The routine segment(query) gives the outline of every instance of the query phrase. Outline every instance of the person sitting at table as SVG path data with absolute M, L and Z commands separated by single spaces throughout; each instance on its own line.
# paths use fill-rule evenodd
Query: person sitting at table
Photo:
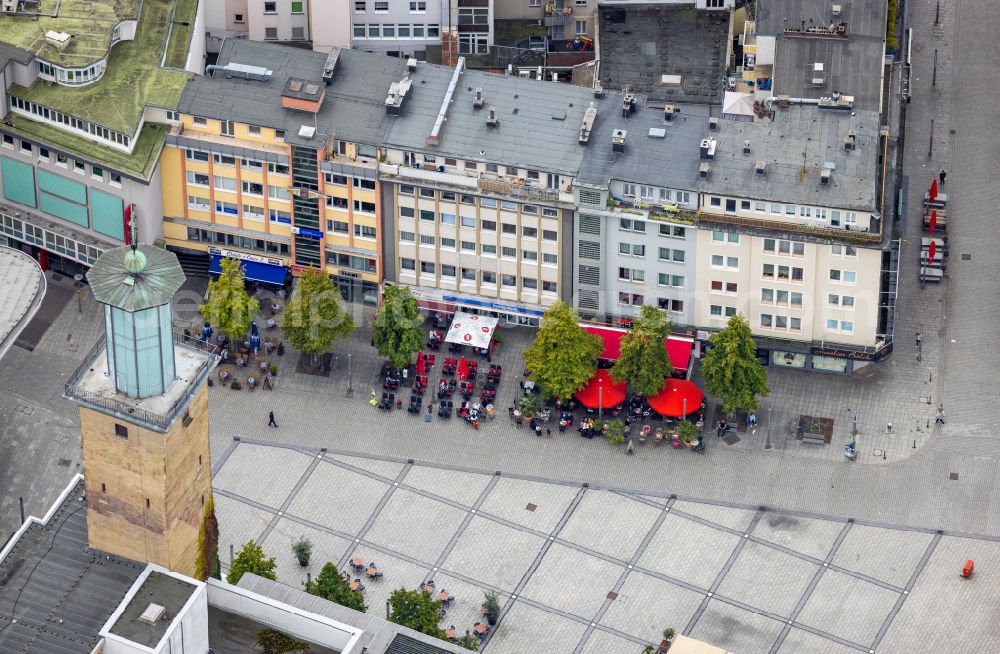
M 245 359 L 241 356 L 236 359 L 236 364 L 239 366 L 245 366 Z
M 223 363 L 227 361 L 229 354 L 229 352 L 227 348 L 223 347 L 220 352 L 220 359 Z
M 276 326 L 276 322 L 273 318 L 269 318 L 266 323 L 268 329 L 274 329 Z
M 247 379 L 247 383 L 250 390 L 253 390 L 254 387 L 256 382 L 255 378 L 251 376 L 250 375 Z
M 219 373 L 219 377 L 220 381 L 224 381 L 229 378 L 229 373 L 225 370 L 220 370 Z

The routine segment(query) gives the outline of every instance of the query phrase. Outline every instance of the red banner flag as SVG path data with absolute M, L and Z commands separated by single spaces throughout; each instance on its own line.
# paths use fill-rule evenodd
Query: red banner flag
M 937 220 L 936 210 L 932 211 L 932 215 L 929 224 L 929 232 L 933 235 L 934 231 L 935 232 Z
M 929 193 L 929 199 L 932 203 L 936 199 L 938 192 L 938 183 L 936 179 L 932 181 Z
M 937 246 L 936 245 L 936 241 L 932 240 L 929 245 L 928 262 L 928 266 L 934 263 L 935 258 Z

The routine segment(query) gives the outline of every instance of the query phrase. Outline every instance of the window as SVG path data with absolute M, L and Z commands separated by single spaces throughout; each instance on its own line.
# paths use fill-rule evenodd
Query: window
M 483 208 L 497 208 L 497 203 L 496 199 L 484 197 L 480 199 L 480 206 Z
M 795 205 L 789 204 L 785 206 L 785 215 L 788 216 L 794 216 L 795 214 Z
M 513 259 L 516 258 L 517 253 L 517 249 L 513 247 L 501 247 L 501 257 Z
M 278 36 L 277 32 L 277 28 L 271 27 L 265 27 L 265 40 L 277 40 Z
M 524 226 L 522 228 L 522 237 L 527 238 L 533 239 L 537 239 L 538 232 L 537 228 Z
M 244 18 L 243 14 L 234 14 L 234 22 L 240 24 L 244 23 Z
M 353 181 L 354 187 L 369 190 L 375 190 L 376 185 L 374 180 L 359 178 L 354 176 Z
M 848 258 L 857 258 L 857 248 L 853 246 L 831 245 L 831 255 L 834 256 Z
M 442 249 L 455 250 L 455 246 L 456 242 L 455 239 L 451 238 L 441 237 L 441 245 Z
M 207 211 L 210 209 L 210 198 L 188 195 L 187 198 L 188 207 L 196 210 Z
M 710 305 L 710 317 L 715 318 L 730 317 L 736 314 L 735 307 L 718 305 Z
M 554 230 L 544 230 L 543 228 L 542 235 L 542 240 L 547 241 L 553 241 L 553 242 L 558 240 L 557 232 Z
M 215 212 L 224 214 L 233 215 L 238 215 L 238 209 L 236 204 L 234 203 L 219 201 L 215 201 Z
M 115 422 L 115 436 L 126 439 L 128 438 L 128 428 Z M 105 489 L 102 483 L 102 491 Z
M 436 196 L 435 190 L 431 188 L 420 188 L 420 197 L 435 198 Z
M 683 227 L 668 225 L 659 225 L 659 235 L 661 236 L 675 238 L 685 238 L 686 234 L 686 229 Z
M 721 207 L 721 198 L 717 197 L 710 197 L 709 202 L 711 207 Z
M 470 195 L 462 194 L 460 197 L 460 202 L 464 204 L 475 205 L 475 198 Z
M 198 126 L 207 126 L 207 119 L 203 117 L 193 116 L 192 119 L 193 125 Z
M 197 173 L 188 170 L 187 175 L 187 182 L 190 184 L 194 184 L 204 186 L 209 186 L 209 177 L 207 174 Z
M 672 275 L 664 273 L 658 273 L 658 284 L 661 286 L 673 287 L 678 288 L 683 288 L 684 284 L 684 276 Z
M 411 207 L 400 207 L 399 211 L 401 217 L 406 218 L 414 218 L 414 212 L 415 210 Z
M 626 256 L 645 257 L 645 245 L 641 244 L 637 244 L 619 243 L 619 253 Z
M 626 231 L 631 231 L 639 233 L 645 233 L 646 229 L 646 225 L 644 221 L 629 219 L 625 218 L 621 218 L 619 224 L 620 229 Z
M 421 0 L 422 1 L 411 1 L 409 4 L 409 9 L 411 13 L 426 13 L 427 4 L 426 2 Z
M 543 265 L 549 265 L 553 266 L 557 265 L 558 258 L 557 254 L 543 253 Z
M 276 8 L 276 2 L 272 1 L 265 1 L 264 4 L 264 13 L 277 13 Z
M 356 13 L 364 13 L 366 10 L 366 2 L 363 0 L 356 0 L 354 4 Z
M 269 173 L 283 175 L 289 175 L 289 169 L 288 165 L 275 163 L 268 163 L 268 169 Z
M 517 279 L 515 275 L 503 274 L 501 277 L 501 285 L 508 287 L 515 287 L 517 284 Z
M 557 282 L 549 281 L 545 281 L 543 280 L 542 284 L 542 288 L 543 292 L 556 293 L 557 291 Z
M 534 170 L 528 170 L 527 169 L 526 174 L 527 179 L 532 180 L 538 180 L 539 178 L 539 172 Z
M 347 176 L 330 173 L 325 173 L 325 179 L 326 183 L 344 186 L 348 185 L 348 180 Z
M 456 267 L 453 265 L 444 265 L 444 263 L 441 267 L 441 276 L 454 278 L 456 275 Z
M 187 149 L 185 152 L 185 158 L 188 160 L 207 162 L 209 159 L 209 153 L 196 150 Z
M 356 38 L 365 38 L 366 32 L 365 25 L 353 24 L 353 36 Z
M 400 38 L 410 38 L 411 34 L 410 24 L 399 24 L 397 27 L 397 33 Z
M 420 267 L 420 272 L 423 274 L 434 274 L 435 270 L 435 264 L 432 262 L 421 262 Z
M 412 271 L 415 270 L 415 260 L 407 258 L 402 258 L 400 261 L 402 270 L 408 270 Z
M 743 211 L 750 211 L 751 209 L 751 202 L 748 200 L 741 200 L 740 203 L 740 209 Z
M 482 231 L 491 231 L 496 232 L 496 221 L 488 220 L 482 220 Z
M 264 189 L 262 184 L 254 182 L 244 181 L 242 183 L 242 189 L 243 193 L 261 196 L 263 196 Z
M 782 205 L 778 203 L 770 203 L 770 213 L 773 215 L 781 215 L 782 211 Z
M 811 218 L 812 214 L 812 207 L 800 206 L 799 209 L 799 216 L 802 218 Z
M 440 215 L 441 219 L 441 223 L 447 225 L 456 225 L 456 217 L 454 214 L 446 213 L 441 213 Z
M 476 228 L 476 221 L 475 217 L 471 216 L 461 216 L 460 221 L 462 227 L 472 228 Z
M 537 290 L 537 279 L 531 278 L 522 278 L 522 289 L 529 290 Z
M 328 230 L 334 233 L 349 234 L 349 224 L 344 221 L 328 220 L 327 222 Z
M 268 185 L 268 197 L 274 199 L 285 200 L 289 200 L 290 196 L 287 188 L 272 185 Z
M 476 252 L 476 243 L 471 241 L 464 241 L 464 239 L 461 243 L 461 248 L 463 251 Z
M 483 256 L 495 257 L 497 252 L 496 245 L 486 244 L 481 244 L 481 252 Z
M 774 302 L 774 290 L 769 288 L 761 288 L 761 302 L 766 304 L 770 304 Z
M 435 212 L 430 210 L 420 210 L 420 219 L 427 221 L 434 221 L 436 217 Z
M 354 234 L 356 237 L 363 238 L 372 239 L 376 238 L 376 228 L 373 226 L 368 226 L 356 224 L 354 226 Z
M 413 195 L 415 188 L 411 185 L 400 185 L 398 188 L 400 194 L 407 195 Z
M 485 285 L 496 285 L 496 273 L 483 271 L 481 274 L 482 276 L 482 283 Z
M 846 284 L 852 284 L 856 283 L 856 272 L 852 271 L 844 271 L 835 269 L 831 269 L 829 275 L 830 280 Z
M 853 321 L 839 321 L 835 319 L 828 319 L 826 322 L 826 331 L 831 332 L 849 334 L 853 333 Z
M 259 137 L 261 134 L 260 127 L 251 125 L 248 125 L 247 128 L 249 136 Z
M 516 224 L 502 223 L 501 228 L 503 234 L 512 235 L 516 235 L 517 231 Z
M 476 269 L 472 268 L 464 268 L 464 266 L 461 270 L 461 276 L 462 280 L 475 281 L 477 276 L 476 273 L 477 273 Z
M 271 222 L 275 222 L 283 224 L 290 224 L 291 220 L 291 214 L 288 212 L 275 209 L 269 209 L 269 219 Z
M 222 165 L 231 166 L 236 166 L 236 160 L 234 156 L 217 153 L 213 155 L 213 159 L 214 163 Z
M 620 267 L 618 276 L 620 280 L 627 281 L 631 281 L 639 283 L 644 282 L 644 272 L 643 270 Z
M 791 306 L 796 307 L 802 307 L 803 296 L 801 292 L 790 292 L 790 302 Z
M 413 37 L 418 38 L 423 38 L 425 34 L 425 25 L 413 24 Z
M 575 20 L 575 34 L 579 35 L 583 35 L 587 34 L 587 20 Z
M 104 173 L 103 169 L 97 166 L 91 166 L 91 174 L 92 178 L 96 179 L 103 180 Z
M 415 242 L 415 235 L 413 232 L 405 231 L 400 231 L 399 238 L 400 242 L 406 242 L 410 243 Z
M 47 148 L 39 147 L 38 154 L 39 158 L 47 161 L 50 157 L 50 153 Z
M 717 280 L 713 280 L 711 283 L 711 291 L 717 293 L 724 293 L 732 295 L 737 295 L 738 284 L 733 282 L 725 282 Z
M 353 208 L 355 212 L 374 214 L 376 209 L 375 203 L 366 201 L 354 200 L 353 203 Z
M 293 0 L 291 3 L 291 13 L 296 14 L 300 14 L 304 13 L 304 2 L 299 0 Z
M 263 167 L 262 162 L 255 160 L 241 159 L 241 166 L 242 168 L 254 171 L 262 171 Z

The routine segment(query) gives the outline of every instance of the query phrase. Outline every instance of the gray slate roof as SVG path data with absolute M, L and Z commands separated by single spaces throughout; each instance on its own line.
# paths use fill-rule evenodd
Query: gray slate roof
M 757 35 L 776 35 L 772 93 L 805 98 L 829 97 L 833 91 L 855 96 L 855 108 L 878 111 L 882 85 L 883 58 L 887 3 L 883 1 L 841 1 L 842 15 L 832 20 L 847 22 L 847 39 L 831 39 L 815 37 L 788 37 L 783 34 L 785 28 L 818 25 L 828 25 L 831 20 L 828 3 L 805 2 L 801 0 L 767 0 L 757 4 L 758 21 Z M 826 80 L 820 87 L 812 84 L 814 63 L 823 63 Z
M 321 147 L 330 134 L 349 141 L 373 145 L 381 140 L 389 123 L 385 114 L 384 104 L 390 83 L 401 79 L 405 70 L 405 60 L 346 49 L 340 50 L 332 84 L 326 88 L 326 96 L 318 114 L 282 107 L 281 97 L 290 77 L 322 83 L 322 73 L 328 54 L 275 44 L 227 38 L 219 52 L 218 66 L 234 63 L 264 67 L 274 72 L 268 81 L 257 81 L 234 78 L 228 80 L 223 72 L 217 70 L 213 76 L 195 76 L 186 86 L 179 104 L 180 112 L 216 119 L 227 119 L 259 126 L 286 130 L 285 141 L 294 145 Z M 312 139 L 299 138 L 298 132 L 303 125 L 314 126 L 314 119 L 317 133 Z
M 561 83 L 515 77 L 466 69 L 461 76 L 436 146 L 429 146 L 425 140 L 431 133 L 455 68 L 421 63 L 412 77 L 413 83 L 402 107 L 402 115 L 394 118 L 386 139 L 386 146 L 411 150 L 432 152 L 441 156 L 511 165 L 575 176 L 585 149 L 577 143 L 584 111 L 594 96 L 590 90 Z M 490 106 L 496 106 L 499 127 L 487 127 L 487 113 Z M 476 88 L 483 88 L 484 107 L 476 110 L 472 104 Z
M 31 52 L 6 42 L 0 42 L 0 69 L 4 68 L 12 61 L 17 61 L 18 63 L 27 64 L 36 56 Z
M 88 544 L 85 503 L 79 499 L 84 491 L 82 480 L 57 510 L 46 526 L 30 526 L 0 565 L 0 653 L 9 654 L 90 654 L 99 639 L 98 632 L 120 603 L 146 565 L 89 549 Z
M 775 121 L 745 122 L 720 120 L 718 130 L 709 130 L 708 117 L 718 114 L 718 107 L 683 105 L 670 123 L 664 123 L 662 109 L 640 109 L 628 119 L 621 118 L 621 94 L 610 94 L 598 105 L 598 114 L 578 179 L 582 182 L 603 186 L 611 179 L 630 182 L 764 200 L 870 211 L 875 208 L 879 119 L 876 112 L 821 110 L 814 106 L 794 105 L 785 109 L 775 108 Z M 611 132 L 618 127 L 628 131 L 624 153 L 611 152 Z M 701 160 L 699 146 L 703 138 L 717 139 L 715 160 Z M 827 161 L 835 165 L 829 185 L 820 185 L 819 175 Z M 851 129 L 858 135 L 855 151 L 845 151 L 843 143 Z M 704 162 L 712 167 L 708 180 L 699 177 L 699 165 Z M 757 175 L 753 167 L 758 159 L 766 162 L 766 175 Z M 665 129 L 665 138 L 649 137 L 649 129 Z M 751 154 L 743 155 L 743 143 L 751 142 Z
M 146 256 L 147 263 L 143 271 L 135 276 L 134 284 L 126 284 L 125 280 L 133 276 L 125 267 L 124 259 L 131 246 L 122 246 L 104 252 L 86 275 L 97 301 L 132 312 L 168 304 L 186 279 L 175 254 L 164 249 L 141 244 L 137 250 Z

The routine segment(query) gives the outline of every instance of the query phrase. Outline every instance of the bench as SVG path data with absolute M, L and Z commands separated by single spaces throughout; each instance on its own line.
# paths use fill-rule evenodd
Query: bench
M 825 438 L 820 434 L 807 433 L 803 433 L 801 439 L 804 443 L 821 444 L 826 444 Z

